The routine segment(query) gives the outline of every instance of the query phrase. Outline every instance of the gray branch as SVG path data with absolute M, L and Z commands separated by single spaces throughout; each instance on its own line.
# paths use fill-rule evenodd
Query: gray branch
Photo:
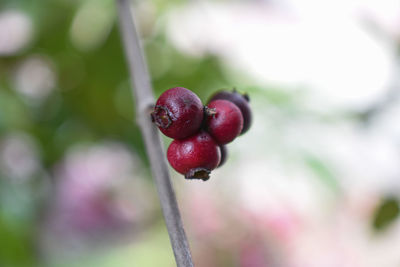
M 129 0 L 116 0 L 118 9 L 121 36 L 129 68 L 132 86 L 132 93 L 134 97 L 136 105 L 137 122 L 141 130 L 151 167 L 151 171 L 156 185 L 164 216 L 171 243 L 175 257 L 176 263 L 179 267 L 193 266 L 191 255 L 187 239 L 184 230 L 174 191 L 171 183 L 164 151 L 161 139 L 158 130 L 151 121 L 150 116 L 150 110 L 154 103 L 154 94 L 153 94 L 148 71 L 138 35 L 136 30 L 131 11 Z

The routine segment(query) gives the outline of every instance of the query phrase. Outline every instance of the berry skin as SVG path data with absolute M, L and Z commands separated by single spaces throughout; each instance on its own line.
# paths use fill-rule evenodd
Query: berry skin
M 229 101 L 225 100 L 214 100 L 209 103 L 206 110 L 207 113 L 213 115 L 208 115 L 206 123 L 207 130 L 219 145 L 223 145 L 228 143 L 232 141 L 241 133 L 243 125 L 243 117 L 241 112 L 239 108 L 233 103 Z
M 221 157 L 220 149 L 214 140 L 207 132 L 202 131 L 184 140 L 174 140 L 167 149 L 167 158 L 171 166 L 178 172 L 185 175 L 185 179 L 201 179 L 204 181 L 208 180 L 210 172 L 217 167 L 220 161 Z
M 219 164 L 217 168 L 221 167 L 226 161 L 228 156 L 228 151 L 226 146 L 225 145 L 221 145 L 219 146 L 221 154 L 221 159 Z
M 200 129 L 204 115 L 202 102 L 196 94 L 186 88 L 180 87 L 175 87 L 164 92 L 157 100 L 154 110 L 151 115 L 152 116 L 152 120 L 158 127 L 163 134 L 174 139 L 183 139 L 196 133 Z
M 241 134 L 243 134 L 248 131 L 251 125 L 252 121 L 252 114 L 251 109 L 249 105 L 249 98 L 247 94 L 242 94 L 238 93 L 234 88 L 233 91 L 226 91 L 224 90 L 217 92 L 210 98 L 209 102 L 219 99 L 227 100 L 232 102 L 236 105 L 237 105 L 241 112 L 242 112 L 243 118 L 243 128 L 241 132 Z

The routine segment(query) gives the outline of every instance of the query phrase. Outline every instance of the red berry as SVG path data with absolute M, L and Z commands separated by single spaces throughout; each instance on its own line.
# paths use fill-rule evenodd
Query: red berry
M 221 156 L 219 147 L 213 139 L 208 133 L 202 131 L 184 140 L 174 140 L 170 145 L 167 152 L 167 157 L 170 164 L 177 172 L 184 174 L 186 179 L 197 179 L 208 180 L 210 172 L 218 166 Z
M 230 142 L 234 140 L 240 133 L 242 129 L 243 125 L 243 118 L 242 114 L 240 110 L 236 105 L 229 101 L 225 100 L 214 100 L 208 104 L 207 109 L 207 113 L 213 114 L 208 116 L 206 123 L 207 131 L 211 134 L 218 144 L 222 145 Z
M 241 132 L 241 134 L 247 132 L 251 125 L 252 119 L 252 114 L 251 109 L 248 103 L 249 103 L 249 98 L 247 94 L 243 94 L 243 95 L 239 93 L 234 89 L 233 91 L 227 91 L 223 90 L 216 93 L 211 97 L 209 102 L 219 99 L 227 100 L 232 102 L 236 105 L 237 105 L 241 112 L 242 112 L 243 118 L 243 128 Z
M 180 87 L 175 87 L 164 92 L 157 100 L 155 108 L 151 115 L 153 121 L 158 127 L 162 133 L 171 138 L 178 139 L 183 139 L 196 133 L 200 129 L 204 115 L 202 102 L 196 94 L 186 88 Z
M 219 162 L 218 168 L 222 166 L 226 161 L 228 156 L 228 151 L 226 146 L 224 145 L 220 145 L 219 148 L 220 146 L 221 157 L 220 164 Z

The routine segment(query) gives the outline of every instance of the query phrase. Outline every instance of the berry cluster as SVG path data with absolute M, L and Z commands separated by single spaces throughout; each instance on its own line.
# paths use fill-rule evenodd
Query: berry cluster
M 185 179 L 197 179 L 208 180 L 210 172 L 224 163 L 227 157 L 227 150 L 225 145 L 231 142 L 238 136 L 246 132 L 249 128 L 251 124 L 251 111 L 248 103 L 249 99 L 247 95 L 242 95 L 235 90 L 231 91 L 220 91 L 214 94 L 210 99 L 207 106 L 203 106 L 202 102 L 196 94 L 186 88 L 180 87 L 175 87 L 164 92 L 158 99 L 151 115 L 153 121 L 164 135 L 174 139 L 168 148 L 167 155 L 168 160 L 172 167 L 178 172 L 185 175 Z

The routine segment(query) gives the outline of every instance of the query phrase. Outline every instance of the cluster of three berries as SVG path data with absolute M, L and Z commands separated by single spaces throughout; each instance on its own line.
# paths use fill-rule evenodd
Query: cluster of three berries
M 249 129 L 251 122 L 251 113 L 247 95 L 242 95 L 235 91 L 220 91 L 212 96 L 207 106 L 203 106 L 202 102 L 196 94 L 186 88 L 180 87 L 175 87 L 164 92 L 157 101 L 154 110 L 151 115 L 153 121 L 158 127 L 162 133 L 171 138 L 175 139 L 170 145 L 167 152 L 167 157 L 170 164 L 177 172 L 184 174 L 186 179 L 198 179 L 207 180 L 211 171 L 222 164 L 226 157 L 226 149 L 224 145 L 231 142 L 239 135 L 244 133 Z

